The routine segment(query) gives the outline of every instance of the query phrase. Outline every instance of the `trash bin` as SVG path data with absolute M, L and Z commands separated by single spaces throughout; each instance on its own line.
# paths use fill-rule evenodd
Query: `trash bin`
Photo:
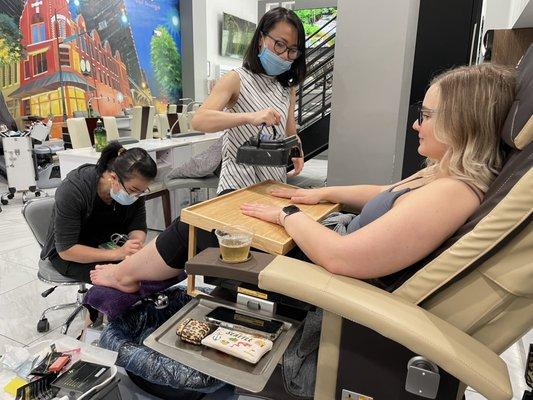
M 191 300 L 184 289 L 172 288 L 163 292 L 168 296 L 169 304 L 165 309 L 156 309 L 154 305 L 149 303 L 139 304 L 132 307 L 124 313 L 110 321 L 103 331 L 100 340 L 100 347 L 119 352 L 116 364 L 123 367 L 129 374 L 133 382 L 147 392 L 166 399 L 199 399 L 208 393 L 212 393 L 223 387 L 225 383 L 181 364 L 143 345 L 143 340 Z

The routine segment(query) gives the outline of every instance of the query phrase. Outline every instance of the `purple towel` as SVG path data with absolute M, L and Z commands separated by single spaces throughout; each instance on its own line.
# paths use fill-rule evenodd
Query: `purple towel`
M 139 301 L 153 294 L 164 290 L 180 282 L 186 278 L 187 274 L 183 271 L 180 275 L 174 278 L 162 281 L 142 281 L 138 292 L 134 293 L 125 293 L 113 288 L 101 286 L 94 286 L 89 289 L 84 299 L 84 305 L 87 305 L 103 313 L 111 320 Z

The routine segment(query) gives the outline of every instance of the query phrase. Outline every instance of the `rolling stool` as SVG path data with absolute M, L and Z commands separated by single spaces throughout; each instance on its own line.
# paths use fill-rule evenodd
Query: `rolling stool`
M 60 274 L 52 265 L 49 260 L 39 260 L 38 278 L 43 282 L 54 286 L 42 292 L 41 296 L 45 298 L 49 295 L 59 286 L 66 286 L 79 285 L 76 302 L 62 304 L 49 307 L 42 312 L 41 317 L 37 324 L 37 332 L 48 332 L 50 327 L 46 314 L 47 312 L 69 308 L 74 308 L 74 310 L 65 321 L 62 329 L 62 333 L 67 334 L 70 325 L 78 314 L 84 309 L 83 304 L 83 300 L 87 291 L 86 284 Z
M 65 321 L 62 329 L 62 333 L 67 334 L 70 325 L 74 319 L 83 309 L 83 299 L 87 291 L 86 284 L 60 274 L 52 265 L 48 260 L 39 260 L 38 265 L 39 269 L 37 275 L 40 280 L 53 286 L 42 293 L 42 297 L 46 297 L 52 293 L 58 286 L 67 286 L 78 285 L 78 290 L 76 302 L 52 306 L 44 310 L 37 325 L 38 332 L 47 332 L 50 328 L 49 323 L 46 317 L 46 312 L 68 308 L 74 308 L 74 310 Z M 33 199 L 27 202 L 22 209 L 22 213 L 35 238 L 41 247 L 45 243 L 55 201 L 54 197 L 48 197 L 40 199 Z

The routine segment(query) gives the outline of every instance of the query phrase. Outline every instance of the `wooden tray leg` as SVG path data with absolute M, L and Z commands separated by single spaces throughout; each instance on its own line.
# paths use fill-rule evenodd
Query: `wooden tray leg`
M 188 255 L 188 259 L 193 258 L 196 254 L 196 227 L 189 225 L 189 232 Z M 195 283 L 195 275 L 189 274 L 187 280 L 187 292 L 190 296 L 195 297 L 200 293 L 196 288 Z

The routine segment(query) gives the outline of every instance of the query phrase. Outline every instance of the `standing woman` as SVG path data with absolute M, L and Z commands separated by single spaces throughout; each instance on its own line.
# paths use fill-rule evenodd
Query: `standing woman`
M 140 148 L 125 149 L 117 142 L 110 142 L 102 152 L 97 165 L 85 164 L 70 172 L 55 192 L 55 203 L 46 242 L 41 253 L 42 260 L 48 258 L 55 269 L 61 274 L 90 284 L 90 272 L 97 263 L 108 262 L 115 263 L 123 260 L 141 249 L 146 238 L 146 216 L 144 200 L 138 198 L 144 193 L 157 174 L 156 164 L 146 151 Z M 122 247 L 112 248 L 100 248 L 102 244 L 109 242 L 116 237 L 116 233 L 124 235 Z
M 224 131 L 222 150 L 222 166 L 217 194 L 246 187 L 268 179 L 285 182 L 287 176 L 285 167 L 261 166 L 251 166 L 236 163 L 236 155 L 238 147 L 251 137 L 256 135 L 260 126 L 265 125 L 265 129 L 272 137 L 276 132 L 279 137 L 297 135 L 294 114 L 296 97 L 295 87 L 303 81 L 306 75 L 305 52 L 305 32 L 301 21 L 293 11 L 279 7 L 268 11 L 261 19 L 246 53 L 243 66 L 224 75 L 216 85 L 211 94 L 196 113 L 191 123 L 195 130 L 206 132 Z M 293 158 L 294 170 L 293 175 L 299 174 L 303 167 L 303 153 L 301 158 Z

